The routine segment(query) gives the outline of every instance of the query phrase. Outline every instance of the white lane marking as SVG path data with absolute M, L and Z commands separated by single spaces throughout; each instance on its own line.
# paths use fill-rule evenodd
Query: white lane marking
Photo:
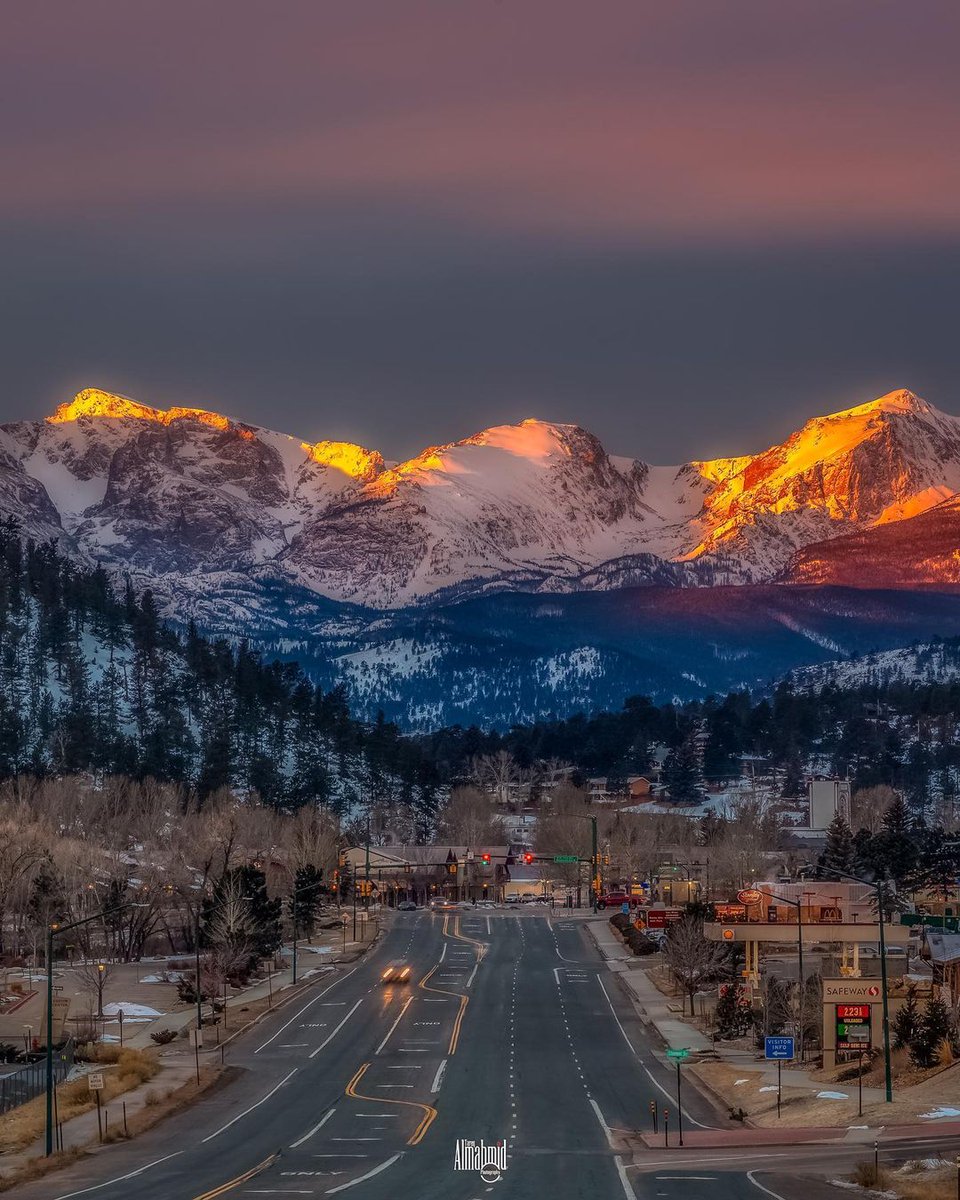
M 391 1166 L 403 1156 L 403 1152 L 399 1152 L 364 1175 L 357 1178 L 344 1184 L 328 1190 L 325 1194 L 331 1195 L 363 1182 L 377 1175 Z
M 446 955 L 447 948 L 447 944 L 448 943 L 444 942 L 442 948 L 441 955 L 439 961 L 441 964 L 444 960 Z
M 83 1195 L 138 1176 L 158 1165 L 180 1155 L 184 1151 L 177 1151 L 147 1164 L 129 1173 L 90 1187 L 62 1195 L 56 1200 L 68 1200 L 72 1197 Z
M 723 1163 L 735 1161 L 780 1158 L 788 1157 L 787 1153 L 777 1153 L 775 1154 L 725 1155 L 709 1155 L 705 1157 L 693 1158 L 684 1158 L 684 1163 L 694 1167 L 708 1163 Z M 638 1169 L 645 1170 L 651 1167 L 666 1165 L 676 1166 L 676 1158 L 650 1161 L 644 1160 L 635 1164 L 630 1164 L 631 1169 Z M 836 1149 L 844 1148 L 849 1154 L 849 1144 L 837 1143 Z M 832 1148 L 829 1143 L 818 1144 L 818 1149 Z
M 403 1084 L 393 1085 L 377 1085 L 378 1089 L 383 1089 L 383 1090 L 400 1088 L 411 1089 L 415 1085 L 407 1085 Z
M 673 1104 L 676 1100 L 675 1096 L 664 1087 L 640 1059 L 638 1054 L 622 1025 L 615 1011 L 609 996 L 603 984 L 601 977 L 597 974 L 597 980 L 610 1008 L 611 1013 L 621 1033 L 640 1065 L 651 1081 Z M 692 1124 L 705 1129 L 711 1128 L 692 1117 L 686 1109 L 682 1108 L 683 1117 Z
M 491 919 L 489 915 L 487 915 L 486 920 L 486 930 L 488 936 L 492 936 Z
M 278 1044 L 278 1048 L 304 1048 L 310 1043 L 287 1043 L 285 1044 Z
M 465 988 L 470 988 L 471 987 L 480 964 L 478 959 L 471 973 L 465 982 Z
M 362 1002 L 362 996 L 353 1006 L 331 1033 L 327 1037 L 309 1056 L 311 1060 L 326 1047 L 339 1031 L 346 1023 Z
M 334 1114 L 336 1108 L 331 1108 L 318 1123 L 303 1136 L 299 1139 L 290 1145 L 291 1149 L 299 1147 L 317 1132 Z
M 443 1059 L 438 1068 L 430 1089 L 431 1093 L 436 1094 L 440 1089 L 444 1073 L 447 1065 L 447 1060 Z
M 331 983 L 306 1004 L 278 1029 L 274 1035 L 254 1050 L 255 1055 L 276 1040 L 285 1029 L 296 1020 L 309 1008 L 316 1003 L 341 981 L 347 978 L 358 970 L 358 966 L 354 968 Z
M 614 1160 L 618 1175 L 626 1200 L 637 1200 L 636 1194 L 627 1176 L 625 1167 L 621 1157 L 619 1155 L 614 1157 Z
M 383 1040 L 377 1048 L 374 1054 L 379 1055 L 393 1033 L 413 999 L 411 995 L 403 1004 L 397 1017 L 387 1033 Z
M 719 1177 L 715 1176 L 684 1175 L 658 1175 L 654 1177 L 659 1181 L 678 1180 L 713 1181 L 716 1181 Z
M 588 1097 L 588 1101 L 592 1108 L 611 1148 L 615 1147 L 611 1129 L 606 1122 L 600 1109 L 598 1104 L 592 1097 Z
M 785 1200 L 782 1196 L 768 1188 L 755 1179 L 753 1171 L 748 1171 L 745 1176 L 750 1182 L 754 1186 L 775 1200 Z
M 295 1067 L 265 1095 L 258 1101 L 239 1114 L 213 1133 L 202 1139 L 203 1144 L 215 1138 L 269 1099 L 298 1071 Z

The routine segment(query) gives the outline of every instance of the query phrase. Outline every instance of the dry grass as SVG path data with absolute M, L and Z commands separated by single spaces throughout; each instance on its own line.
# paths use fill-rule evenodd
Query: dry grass
M 178 1088 L 171 1088 L 161 1092 L 153 1088 L 149 1094 L 156 1099 L 129 1117 L 126 1134 L 121 1124 L 109 1130 L 104 1142 L 114 1142 L 128 1140 L 152 1128 L 155 1124 L 187 1107 L 206 1092 L 235 1073 L 233 1068 L 222 1069 L 218 1066 L 202 1068 L 199 1087 L 193 1079 Z M 87 1154 L 84 1147 L 74 1147 L 64 1152 L 52 1155 L 49 1159 L 41 1156 L 31 1158 L 26 1164 L 6 1175 L 0 1177 L 0 1193 L 22 1183 L 41 1178 L 49 1173 L 70 1165 Z
M 901 1168 L 880 1165 L 879 1178 L 875 1172 L 873 1158 L 856 1164 L 852 1180 L 861 1187 L 875 1193 L 879 1192 L 896 1195 L 901 1200 L 955 1200 L 957 1193 L 957 1167 L 950 1162 L 931 1168 L 924 1166 L 922 1162 L 909 1162 Z
M 72 1164 L 85 1156 L 86 1152 L 83 1148 L 76 1147 L 63 1152 L 56 1153 L 49 1157 L 34 1157 L 28 1163 L 9 1175 L 0 1176 L 0 1193 L 24 1183 L 39 1179 L 52 1172 Z
M 93 1060 L 110 1068 L 104 1072 L 104 1087 L 100 1094 L 101 1102 L 105 1104 L 139 1086 L 155 1076 L 160 1067 L 152 1051 L 106 1046 L 94 1048 Z M 41 1095 L 0 1117 L 0 1154 L 23 1149 L 42 1136 L 45 1129 L 45 1097 Z M 64 1122 L 96 1107 L 96 1099 L 84 1077 L 58 1086 L 56 1090 L 58 1120 Z

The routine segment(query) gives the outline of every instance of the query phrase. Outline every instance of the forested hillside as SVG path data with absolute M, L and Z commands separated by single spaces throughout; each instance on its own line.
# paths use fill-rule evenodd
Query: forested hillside
M 104 569 L 78 570 L 51 545 L 23 541 L 10 523 L 0 526 L 0 776 L 93 773 L 180 782 L 202 799 L 223 786 L 258 794 L 274 807 L 295 808 L 316 802 L 345 816 L 361 802 L 386 802 L 405 810 L 412 832 L 430 827 L 437 800 L 437 776 L 421 749 L 383 721 L 366 725 L 352 718 L 341 690 L 321 691 L 293 664 L 265 663 L 243 644 L 200 637 L 191 626 L 182 637 L 160 621 L 151 592 L 116 594 Z

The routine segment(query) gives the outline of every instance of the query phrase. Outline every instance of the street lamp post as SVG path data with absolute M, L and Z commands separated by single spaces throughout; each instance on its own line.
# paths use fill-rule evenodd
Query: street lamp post
M 797 912 L 798 940 L 798 980 L 799 984 L 798 1001 L 798 1019 L 797 1023 L 798 1041 L 798 1058 L 803 1062 L 804 1037 L 803 1018 L 803 995 L 805 982 L 803 964 L 803 934 L 802 911 L 802 897 L 798 900 L 793 900 L 754 886 L 752 890 L 756 891 L 769 898 L 795 907 Z
M 298 955 L 298 910 L 297 906 L 298 896 L 317 889 L 322 886 L 323 881 L 321 880 L 298 888 L 294 886 L 292 893 L 293 948 L 292 963 L 292 982 L 294 985 L 297 981 Z
M 591 862 L 592 868 L 590 886 L 592 898 L 592 908 L 595 914 L 598 910 L 598 902 L 600 891 L 600 866 L 598 848 L 598 829 L 596 816 L 571 814 L 575 819 L 590 820 L 592 827 L 592 851 Z M 578 882 L 579 880 L 579 863 L 578 865 Z
M 53 1069 L 53 950 L 55 937 L 62 934 L 115 914 L 134 905 L 130 903 L 103 910 L 83 919 L 63 925 L 53 921 L 48 927 L 46 951 L 47 959 L 47 985 L 46 1044 L 46 1089 L 45 1154 L 48 1158 L 53 1152 L 53 1104 L 54 1098 Z
M 882 1028 L 885 1075 L 885 1101 L 889 1103 L 893 1102 L 892 1075 L 886 957 L 884 922 L 884 905 L 883 888 L 886 881 L 870 881 L 832 867 L 835 874 L 873 889 L 876 894 L 879 934 L 878 938 L 881 974 Z

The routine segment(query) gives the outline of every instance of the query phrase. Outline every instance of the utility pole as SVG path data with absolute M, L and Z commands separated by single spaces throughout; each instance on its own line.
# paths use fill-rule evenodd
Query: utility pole
M 45 1140 L 45 1156 L 52 1156 L 54 1145 L 54 1114 L 53 1023 L 53 957 L 54 937 L 113 915 L 133 906 L 132 902 L 107 910 L 103 910 L 83 919 L 64 925 L 54 922 L 48 926 L 46 951 L 47 983 L 46 1043 L 45 1080 L 46 1087 Z
M 885 1100 L 888 1104 L 893 1101 L 892 1073 L 887 976 L 886 951 L 884 923 L 884 902 L 883 891 L 886 880 L 878 881 L 868 880 L 837 869 L 833 868 L 835 874 L 873 889 L 876 894 L 879 932 L 878 938 L 881 974 L 882 1024 L 885 1076 Z

